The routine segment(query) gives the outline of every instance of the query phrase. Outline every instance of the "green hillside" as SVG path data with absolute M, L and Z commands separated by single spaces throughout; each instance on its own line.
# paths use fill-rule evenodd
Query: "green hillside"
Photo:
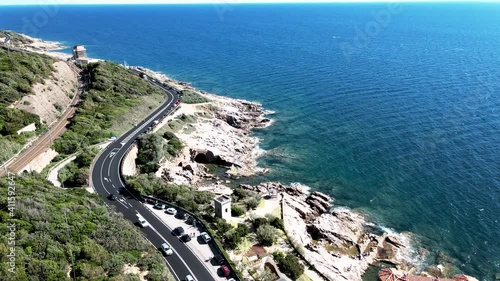
M 44 80 L 50 76 L 54 70 L 52 66 L 55 60 L 47 56 L 38 54 L 8 51 L 0 47 L 0 161 L 2 162 L 6 160 L 16 153 L 27 141 L 34 134 L 29 134 L 18 136 L 16 132 L 20 129 L 32 123 L 36 123 L 40 131 L 41 128 L 40 123 L 40 119 L 37 115 L 29 113 L 23 110 L 8 108 L 12 103 L 19 100 L 24 96 L 30 94 L 33 85 Z
M 54 147 L 59 153 L 66 154 L 71 154 L 89 145 L 98 143 L 118 133 L 111 130 L 115 120 L 122 120 L 127 113 L 142 102 L 145 96 L 153 96 L 164 95 L 161 91 L 138 76 L 131 73 L 126 69 L 115 63 L 111 62 L 100 62 L 91 64 L 85 67 L 91 76 L 91 85 L 90 90 L 84 93 L 83 97 L 75 116 L 72 120 L 68 130 L 55 143 Z M 147 113 L 149 113 L 155 108 L 150 108 Z
M 134 226 L 107 207 L 99 196 L 93 195 L 82 189 L 62 190 L 52 186 L 49 182 L 36 175 L 26 175 L 14 177 L 10 182 L 7 177 L 0 178 L 0 193 L 5 195 L 0 198 L 0 280 L 10 280 L 57 281 L 70 280 L 74 277 L 78 280 L 139 280 L 139 276 L 123 273 L 124 264 L 135 265 L 148 272 L 146 280 L 173 280 L 158 251 L 146 241 Z M 9 257 L 10 251 L 9 239 L 10 211 L 15 219 L 15 273 L 9 272 Z M 8 186 L 15 186 L 15 209 L 9 209 L 7 198 Z

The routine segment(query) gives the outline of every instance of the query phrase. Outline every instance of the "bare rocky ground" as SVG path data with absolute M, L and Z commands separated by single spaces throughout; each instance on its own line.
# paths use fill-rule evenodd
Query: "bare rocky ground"
M 77 74 L 70 68 L 66 62 L 59 61 L 53 64 L 55 70 L 51 78 L 45 80 L 44 83 L 38 83 L 34 85 L 32 91 L 34 93 L 23 97 L 23 98 L 12 105 L 14 107 L 38 115 L 45 124 L 49 125 L 56 121 L 59 115 L 66 110 L 75 94 L 78 83 L 77 78 Z

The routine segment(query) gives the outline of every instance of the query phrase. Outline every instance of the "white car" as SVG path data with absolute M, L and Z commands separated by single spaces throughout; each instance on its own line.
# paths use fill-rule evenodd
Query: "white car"
M 149 226 L 148 222 L 139 214 L 137 214 L 138 222 L 141 227 L 145 227 Z
M 200 232 L 200 236 L 206 244 L 207 243 L 210 241 L 211 241 L 211 237 L 209 236 L 207 232 L 202 232 L 201 234 Z
M 161 250 L 164 254 L 164 255 L 169 256 L 173 254 L 173 250 L 171 249 L 170 245 L 166 244 L 168 243 L 163 243 L 160 248 Z
M 195 280 L 191 275 L 187 275 L 185 279 L 185 281 L 195 281 Z
M 166 213 L 173 215 L 176 215 L 177 214 L 177 210 L 174 208 L 167 208 L 166 211 Z

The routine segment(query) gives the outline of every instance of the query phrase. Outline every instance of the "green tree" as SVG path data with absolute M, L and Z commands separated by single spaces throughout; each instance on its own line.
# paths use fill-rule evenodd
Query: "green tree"
M 138 152 L 136 162 L 141 172 L 146 173 L 153 173 L 157 171 L 159 167 L 159 162 L 163 154 L 163 139 L 157 134 L 148 134 L 143 136 L 138 139 Z

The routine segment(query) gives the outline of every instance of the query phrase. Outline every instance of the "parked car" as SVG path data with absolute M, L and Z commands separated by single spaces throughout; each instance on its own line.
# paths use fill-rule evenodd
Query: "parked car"
M 189 234 L 185 234 L 180 237 L 180 238 L 183 242 L 187 243 L 187 242 L 191 241 L 191 236 Z
M 176 215 L 177 214 L 177 210 L 174 208 L 167 208 L 166 211 L 166 213 L 173 215 Z
M 223 264 L 225 260 L 224 257 L 218 254 L 214 255 L 213 259 L 215 260 L 218 265 L 222 265 Z
M 177 234 L 175 235 L 179 236 L 184 234 L 184 230 L 183 227 L 178 227 L 173 230 L 174 234 Z
M 229 276 L 231 272 L 229 268 L 225 265 L 221 265 L 220 269 L 222 273 L 222 274 L 224 277 L 228 277 Z
M 200 236 L 205 243 L 209 243 L 207 242 L 211 241 L 211 237 L 209 236 L 207 232 L 204 232 L 200 233 Z
M 154 206 L 155 209 L 157 209 L 161 210 L 165 208 L 165 205 L 163 203 L 157 202 Z
M 185 281 L 195 281 L 195 280 L 191 275 L 187 275 L 185 279 Z
M 171 249 L 170 245 L 166 244 L 168 243 L 163 243 L 160 248 L 164 255 L 169 256 L 173 254 L 173 250 Z

